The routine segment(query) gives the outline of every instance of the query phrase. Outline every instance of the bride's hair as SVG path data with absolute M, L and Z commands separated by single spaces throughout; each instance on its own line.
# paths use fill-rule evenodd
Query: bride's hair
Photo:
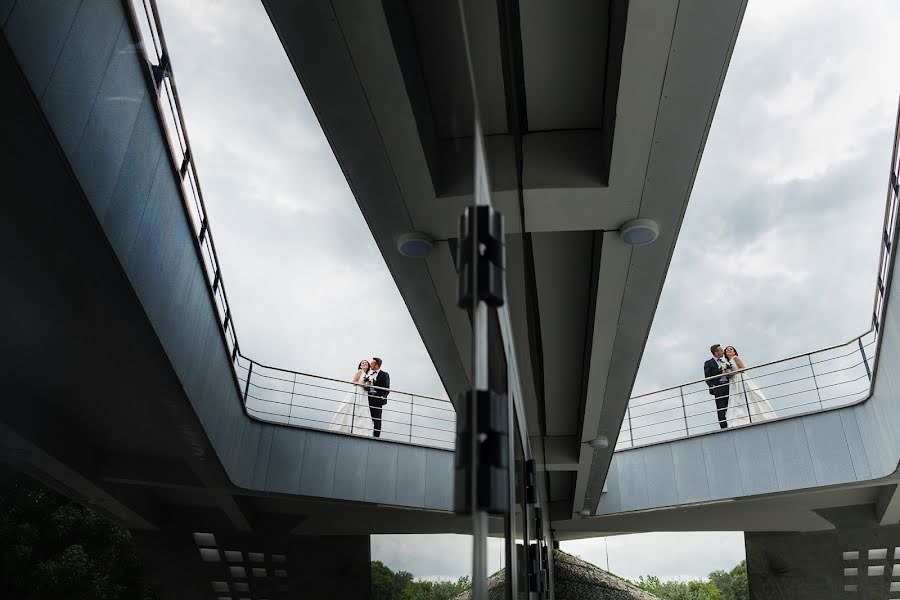
M 370 369 L 370 364 L 368 360 L 364 359 L 359 362 L 358 366 L 358 370 L 364 370 L 368 372 Z M 365 370 L 363 367 L 363 363 L 367 364 L 366 365 Z
M 735 347 L 733 346 L 727 346 L 724 350 L 725 354 L 729 348 L 733 350 L 734 352 L 734 356 L 739 356 L 739 354 Z

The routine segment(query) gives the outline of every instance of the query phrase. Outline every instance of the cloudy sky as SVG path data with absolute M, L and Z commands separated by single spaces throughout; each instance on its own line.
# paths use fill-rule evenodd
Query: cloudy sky
M 869 0 L 863 9 L 850 0 L 750 0 L 636 385 L 638 393 L 698 378 L 711 342 L 735 344 L 751 365 L 848 340 L 869 326 L 894 119 L 900 85 L 892 58 L 900 55 L 900 37 L 893 31 L 900 20 L 900 4 L 893 0 Z M 260 362 L 343 378 L 351 376 L 359 358 L 381 354 L 396 386 L 446 398 L 434 369 L 259 0 L 160 0 L 163 23 L 243 350 Z M 608 539 L 610 568 L 625 576 L 697 577 L 743 559 L 743 535 L 727 533 L 627 535 Z M 373 557 L 424 577 L 456 577 L 468 571 L 469 542 L 456 536 L 373 537 Z M 607 559 L 603 539 L 565 543 L 562 547 L 604 567 Z M 728 274 L 709 276 L 725 266 Z

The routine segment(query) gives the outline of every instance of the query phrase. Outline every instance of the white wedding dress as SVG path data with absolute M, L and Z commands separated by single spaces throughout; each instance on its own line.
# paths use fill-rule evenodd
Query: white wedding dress
M 726 420 L 729 427 L 744 425 L 772 419 L 777 416 L 773 408 L 754 381 L 742 372 L 733 374 L 729 382 L 729 400 L 726 412 Z
M 352 385 L 352 389 L 347 393 L 328 427 L 329 431 L 371 436 L 374 428 L 368 403 L 368 396 L 362 386 Z M 363 377 L 360 373 L 360 383 Z

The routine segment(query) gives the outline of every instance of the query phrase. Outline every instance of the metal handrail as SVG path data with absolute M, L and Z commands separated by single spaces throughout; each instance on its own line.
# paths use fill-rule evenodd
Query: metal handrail
M 733 374 L 742 373 L 755 369 L 760 369 L 769 366 L 811 356 L 843 347 L 855 343 L 860 339 L 873 332 L 872 327 L 870 329 L 852 338 L 846 342 L 817 350 L 779 359 L 765 363 L 732 371 Z M 711 379 L 717 379 L 721 375 L 716 375 L 695 380 L 669 387 L 648 392 L 631 397 L 630 400 L 634 400 L 664 392 L 674 390 L 696 384 L 703 383 Z M 852 353 L 812 363 L 817 364 L 831 360 L 835 360 L 855 353 L 855 351 Z
M 636 440 L 645 440 L 675 433 L 682 431 L 682 428 L 678 428 L 633 438 Z M 865 393 L 869 388 L 857 392 L 838 396 L 832 399 L 833 400 L 848 398 L 859 398 L 860 394 Z M 795 405 L 793 408 L 799 408 L 819 404 L 818 400 Z M 700 424 L 696 427 L 711 427 L 717 425 L 719 421 L 715 420 Z M 687 436 L 669 438 L 660 441 L 667 442 L 685 438 Z M 808 411 L 795 416 L 823 412 L 821 409 L 814 411 Z M 693 435 L 705 435 L 713 432 L 706 432 L 704 433 L 698 433 Z M 638 448 L 646 444 L 634 445 L 634 448 Z M 777 411 L 762 411 L 766 413 L 772 412 L 777 414 Z M 631 445 L 628 448 L 620 449 L 618 451 L 631 449 Z M 710 413 L 701 413 L 705 415 Z
M 196 246 L 213 302 L 219 314 L 219 325 L 233 361 L 239 351 L 239 345 L 217 252 L 190 142 L 172 69 L 170 56 L 155 0 L 123 0 L 126 11 L 131 17 L 132 29 L 139 47 L 143 49 L 147 65 L 148 77 L 157 95 L 156 107 L 162 126 L 163 135 L 167 139 L 174 170 L 180 175 L 183 205 L 194 233 Z M 142 32 L 143 25 L 138 16 L 138 7 L 143 11 L 152 45 L 148 45 Z M 172 127 L 168 126 L 168 117 L 172 118 Z
M 716 379 L 722 376 L 720 374 L 707 378 L 683 384 L 674 388 L 665 388 L 652 392 L 632 397 L 631 400 L 639 399 L 653 395 L 677 389 L 681 391 L 680 395 L 667 396 L 663 398 L 640 404 L 640 406 L 644 406 L 669 400 L 675 399 L 684 394 L 683 388 L 688 386 L 706 382 L 711 379 Z M 807 355 L 800 355 L 800 356 L 784 359 L 761 365 L 756 365 L 743 369 L 732 371 L 733 374 L 744 373 L 752 369 L 759 369 L 782 362 L 786 362 L 799 359 Z M 811 365 L 817 365 L 847 357 L 855 354 L 859 351 L 855 350 L 849 353 L 833 357 L 819 361 L 813 361 Z M 768 377 L 779 374 L 794 371 L 796 368 L 789 368 L 757 375 L 758 378 Z M 832 374 L 862 365 L 864 360 L 849 367 L 819 373 L 819 376 Z M 760 389 L 765 389 L 776 386 L 811 378 L 812 377 L 804 377 L 799 379 L 773 384 L 766 386 L 760 386 Z M 700 394 L 709 392 L 707 387 L 685 393 L 688 395 Z M 852 340 L 844 345 L 850 345 L 854 342 L 873 332 L 869 331 Z M 863 349 L 867 348 L 876 342 L 873 338 L 873 341 L 863 345 Z M 809 354 L 810 356 L 816 353 L 838 348 L 837 347 L 828 349 L 816 351 Z
M 872 373 L 868 365 L 877 357 L 878 345 L 872 350 L 873 342 L 863 343 L 864 337 L 875 336 L 874 342 L 880 342 L 880 337 L 872 330 L 839 346 L 833 346 L 823 351 L 859 346 L 856 350 L 813 363 L 805 362 L 794 367 L 764 374 L 760 376 L 798 372 L 798 376 L 788 375 L 788 379 L 758 387 L 759 391 L 780 388 L 787 392 L 768 396 L 767 400 L 773 402 L 773 409 L 763 411 L 763 419 L 796 417 L 798 410 L 815 406 L 817 410 L 803 412 L 818 412 L 838 407 L 850 402 L 864 400 L 871 392 Z M 640 446 L 719 432 L 718 408 L 696 411 L 691 408 L 714 402 L 708 395 L 707 378 L 637 396 L 629 403 L 621 432 L 623 436 L 617 444 L 617 450 L 625 450 Z M 779 365 L 824 352 L 818 351 L 735 371 L 732 376 L 747 374 L 767 366 Z M 849 365 L 818 372 L 815 366 L 832 360 L 847 359 L 858 351 L 863 357 Z M 854 389 L 851 393 L 841 394 L 841 387 L 858 385 L 862 379 L 868 379 L 866 387 L 862 390 Z M 757 425 L 756 415 L 750 415 L 751 402 L 747 403 L 748 422 L 739 427 Z M 693 402 L 685 402 L 686 396 L 703 393 L 706 398 Z M 660 400 L 653 400 L 652 395 L 661 393 L 669 395 Z M 836 390 L 839 395 L 828 397 L 825 390 Z M 786 398 L 795 398 L 801 402 L 784 403 Z M 666 408 L 657 408 L 664 400 L 670 402 Z M 806 401 L 802 395 L 811 395 L 811 401 Z M 667 394 L 676 388 L 679 394 Z M 791 388 L 799 385 L 804 387 L 798 390 Z M 841 373 L 848 373 L 849 377 L 841 377 Z M 679 423 L 678 427 L 672 428 L 672 423 Z M 698 389 L 685 389 L 703 385 Z
M 868 376 L 864 374 L 852 379 L 832 384 L 824 385 L 817 388 L 812 388 L 772 397 L 766 398 L 767 401 L 790 397 L 834 387 L 855 383 Z M 683 417 L 679 417 L 640 425 L 633 425 L 633 429 L 638 429 L 650 427 L 669 422 L 680 421 Z M 637 416 L 644 417 L 654 414 L 660 414 L 664 412 L 676 411 L 680 407 L 677 406 L 653 413 L 645 413 Z M 718 409 L 714 409 L 690 414 L 693 417 L 716 413 Z M 841 396 L 822 399 L 818 397 L 815 403 L 830 402 L 838 398 L 845 397 L 849 395 L 843 395 Z M 793 409 L 803 405 L 795 405 L 784 408 Z M 696 403 L 688 406 L 693 406 L 705 403 Z M 868 388 L 856 393 L 861 393 L 868 390 Z M 755 400 L 751 404 L 762 402 Z M 719 423 L 717 420 L 711 424 Z
M 249 358 L 241 354 L 240 357 L 256 365 L 266 369 L 278 371 L 289 374 L 345 384 L 353 384 L 353 382 L 335 378 L 277 367 L 273 367 L 259 362 Z M 428 396 L 414 392 L 407 391 L 394 388 L 389 388 L 365 385 L 364 387 L 370 388 L 378 390 L 409 395 L 413 395 L 420 398 L 424 398 L 441 402 L 449 403 L 449 400 Z M 354 384 L 362 386 L 364 384 Z M 282 380 L 286 382 L 291 380 Z
M 389 388 L 385 388 L 263 365 L 239 354 L 237 378 L 243 390 L 242 396 L 246 412 L 254 418 L 273 423 L 330 430 L 335 433 L 363 436 L 372 436 L 377 429 L 382 439 L 449 449 L 454 445 L 456 420 L 452 404 L 447 400 Z M 368 400 L 369 393 L 353 394 L 354 388 L 374 388 L 391 392 L 387 404 L 380 407 L 380 425 L 376 427 Z M 335 416 L 342 413 L 350 417 L 348 429 L 346 420 L 336 420 Z M 373 418 L 371 424 L 367 417 Z
M 328 401 L 329 402 L 341 402 L 341 400 L 308 394 L 292 391 L 290 394 L 297 397 Z M 284 390 L 280 390 L 276 388 L 269 388 L 249 381 L 249 385 L 256 389 L 281 393 L 289 393 Z M 245 396 L 263 401 L 289 405 L 291 403 L 284 403 L 274 400 L 256 397 L 248 392 Z M 447 419 L 439 417 L 428 417 L 434 420 L 455 423 L 455 419 Z M 392 398 L 390 401 L 402 404 L 414 405 L 414 402 L 409 402 Z M 440 407 L 424 406 L 430 410 L 448 410 Z M 400 412 L 393 409 L 382 409 L 389 412 Z M 239 378 L 239 380 L 247 384 L 247 380 Z M 338 391 L 342 391 L 346 394 L 346 390 L 340 390 L 329 388 Z M 348 385 L 356 385 L 349 382 Z
M 865 374 L 853 379 L 832 384 L 818 385 L 815 381 L 815 377 L 810 376 L 793 379 L 768 386 L 757 386 L 759 390 L 767 389 L 813 379 L 815 384 L 813 388 L 799 392 L 794 392 L 778 396 L 768 397 L 767 400 L 772 400 L 812 391 L 820 390 L 860 380 Z M 849 367 L 818 374 L 820 376 L 832 374 L 850 370 L 863 365 L 865 361 L 861 361 Z M 636 415 L 632 414 L 632 418 L 636 417 L 645 417 L 650 415 L 659 414 L 673 410 L 672 408 L 661 409 L 661 410 L 642 413 Z M 697 406 L 708 402 L 708 398 L 704 398 L 704 400 L 696 402 L 684 403 L 680 406 L 685 407 Z M 633 408 L 650 406 L 650 405 L 661 401 L 654 401 L 637 405 Z M 708 392 L 705 389 L 690 393 Z M 667 398 L 670 399 L 678 398 L 677 396 Z

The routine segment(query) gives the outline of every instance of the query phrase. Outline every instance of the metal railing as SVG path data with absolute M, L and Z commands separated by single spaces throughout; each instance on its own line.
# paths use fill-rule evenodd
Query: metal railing
M 869 331 L 843 344 L 736 371 L 731 376 L 738 402 L 742 400 L 749 419 L 737 426 L 751 426 L 765 421 L 832 409 L 862 401 L 870 396 L 879 355 L 881 336 L 898 232 L 897 216 L 900 193 L 900 156 L 900 108 L 898 108 L 883 228 L 881 233 L 880 252 L 871 327 Z M 705 378 L 633 397 L 629 401 L 615 450 L 621 450 L 720 431 L 720 421 L 715 401 Z M 765 404 L 759 400 L 760 396 L 747 391 L 748 386 L 757 388 L 765 398 Z M 729 428 L 736 426 L 726 413 L 725 420 Z
M 224 277 L 222 272 L 186 127 L 170 59 L 155 0 L 123 0 L 123 4 L 130 15 L 134 33 L 147 65 L 148 75 L 157 94 L 156 108 L 168 143 L 173 169 L 177 172 L 180 179 L 184 207 L 191 223 L 199 255 L 205 271 L 206 280 L 218 314 L 219 323 L 229 352 L 234 362 L 240 352 L 232 314 L 225 288 Z
M 824 410 L 859 401 L 868 396 L 877 340 L 876 332 L 870 331 L 844 344 L 736 371 L 731 375 L 732 391 L 731 402 L 737 401 L 744 410 L 739 415 L 750 425 L 768 420 Z M 702 434 L 720 430 L 718 410 L 705 378 L 692 382 L 632 397 L 629 402 L 616 449 L 628 448 Z M 766 405 L 759 400 L 760 396 L 747 389 L 754 386 L 765 397 Z M 733 411 L 725 416 L 730 428 L 735 426 Z
M 342 380 L 266 366 L 239 355 L 236 363 L 237 377 L 240 382 L 247 412 L 260 420 L 287 425 L 326 430 L 372 438 L 375 429 L 368 401 L 368 392 L 364 387 Z M 450 449 L 454 447 L 456 417 L 453 405 L 447 400 L 404 391 L 392 388 L 382 409 L 380 439 Z M 335 417 L 342 409 L 351 411 L 349 422 L 336 423 Z

